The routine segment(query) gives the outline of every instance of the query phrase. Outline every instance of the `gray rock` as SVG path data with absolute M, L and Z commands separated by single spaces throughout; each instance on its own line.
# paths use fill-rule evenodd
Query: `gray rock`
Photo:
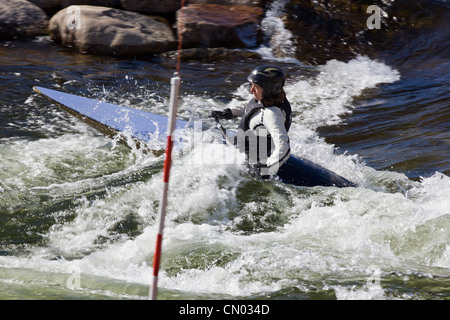
M 120 0 L 27 0 L 35 4 L 41 8 L 45 10 L 58 9 L 62 9 L 67 7 L 71 5 L 92 5 L 96 6 L 115 7 L 120 7 Z
M 168 51 L 176 47 L 176 43 L 172 30 L 164 24 L 156 20 L 138 13 L 111 8 L 92 6 L 71 6 L 60 11 L 51 18 L 49 26 L 50 33 L 53 39 L 66 45 L 75 47 L 82 52 L 121 56 L 152 54 Z
M 261 56 L 255 52 L 238 49 L 231 49 L 221 47 L 217 48 L 196 48 L 182 49 L 180 57 L 182 61 L 206 61 L 210 62 L 217 61 L 224 61 L 228 60 L 237 61 L 244 59 L 248 59 L 261 60 Z M 179 56 L 177 51 L 168 51 L 159 55 L 168 59 L 175 59 Z
M 48 26 L 49 20 L 45 12 L 37 6 L 25 0 L 1 0 L 0 5 L 0 38 L 26 37 L 30 37 L 45 33 Z
M 240 5 L 251 6 L 264 7 L 267 2 L 267 0 L 189 0 L 189 4 L 194 4 L 205 3 L 212 4 L 231 5 Z
M 33 3 L 39 7 L 45 10 L 50 8 L 61 7 L 61 2 L 64 0 L 28 0 L 28 1 Z

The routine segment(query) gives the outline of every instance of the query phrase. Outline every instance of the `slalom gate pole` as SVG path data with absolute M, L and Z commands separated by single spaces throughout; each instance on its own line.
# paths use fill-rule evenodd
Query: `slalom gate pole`
M 153 281 L 151 286 L 150 297 L 154 301 L 157 296 L 157 284 L 160 261 L 162 241 L 167 205 L 168 192 L 170 171 L 171 167 L 173 142 L 172 135 L 175 129 L 176 117 L 181 80 L 177 72 L 175 76 L 171 78 L 171 87 L 170 106 L 169 111 L 170 113 L 168 122 L 169 122 L 167 137 L 167 142 L 163 173 L 163 190 L 161 200 L 159 206 L 159 227 L 156 241 L 156 245 L 153 262 Z
M 181 0 L 181 4 L 178 29 L 178 40 L 177 67 L 175 74 L 171 79 L 171 87 L 168 124 L 167 133 L 167 140 L 163 173 L 163 188 L 161 198 L 159 205 L 159 225 L 154 256 L 153 259 L 153 276 L 152 283 L 150 287 L 149 297 L 152 301 L 157 299 L 157 285 L 161 254 L 165 218 L 166 214 L 169 184 L 169 180 L 172 158 L 173 141 L 172 136 L 175 129 L 177 112 L 181 81 L 180 74 L 180 63 L 182 39 L 181 35 L 182 21 L 182 12 L 184 5 L 184 0 Z

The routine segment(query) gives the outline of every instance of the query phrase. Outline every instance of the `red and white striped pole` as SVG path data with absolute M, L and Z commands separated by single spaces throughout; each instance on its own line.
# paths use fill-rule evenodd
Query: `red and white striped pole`
M 153 279 L 150 291 L 150 299 L 155 300 L 157 296 L 157 286 L 159 267 L 160 263 L 162 242 L 165 218 L 166 214 L 170 171 L 171 167 L 173 143 L 172 135 L 175 129 L 177 110 L 181 80 L 177 72 L 171 79 L 171 90 L 168 126 L 167 133 L 167 141 L 163 173 L 163 190 L 159 207 L 159 227 L 156 242 L 156 246 L 153 261 Z
M 149 294 L 150 299 L 156 300 L 157 296 L 157 285 L 160 262 L 164 227 L 167 205 L 169 178 L 172 160 L 173 139 L 172 138 L 175 128 L 181 80 L 180 74 L 182 39 L 182 28 L 183 24 L 182 15 L 185 0 L 181 0 L 181 4 L 178 28 L 178 46 L 176 71 L 174 75 L 171 79 L 171 88 L 167 134 L 167 141 L 163 173 L 163 190 L 159 207 L 159 225 L 153 262 L 153 278 Z

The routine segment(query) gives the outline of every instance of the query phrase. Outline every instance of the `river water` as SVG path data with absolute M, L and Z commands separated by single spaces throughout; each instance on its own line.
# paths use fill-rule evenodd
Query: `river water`
M 217 158 L 233 149 L 222 145 L 204 143 L 201 148 L 203 163 L 192 163 L 185 154 L 176 154 L 171 176 L 168 213 L 164 237 L 159 286 L 159 299 L 450 299 L 450 92 L 449 88 L 448 19 L 442 19 L 432 28 L 423 29 L 415 40 L 377 53 L 377 58 L 359 55 L 348 61 L 330 60 L 318 66 L 306 65 L 293 58 L 275 58 L 265 46 L 257 49 L 264 59 L 236 58 L 213 62 L 199 61 L 182 62 L 181 68 L 182 83 L 179 119 L 205 119 L 210 111 L 240 104 L 250 97 L 245 78 L 255 65 L 273 62 L 283 67 L 287 74 L 286 93 L 295 111 L 290 136 L 293 153 L 316 162 L 357 183 L 358 188 L 294 187 L 275 181 L 261 181 L 246 172 L 243 162 L 223 163 Z M 174 60 L 157 57 L 134 59 L 117 59 L 77 53 L 53 43 L 47 36 L 27 40 L 2 41 L 0 47 L 0 299 L 147 299 L 152 270 L 151 266 L 157 230 L 157 215 L 162 183 L 162 155 L 144 154 L 135 148 L 129 149 L 102 135 L 33 92 L 32 87 L 37 85 L 161 114 L 167 114 L 169 83 L 175 67 Z M 284 44 L 291 46 L 289 34 L 277 34 Z M 224 127 L 235 128 L 236 121 L 225 121 Z

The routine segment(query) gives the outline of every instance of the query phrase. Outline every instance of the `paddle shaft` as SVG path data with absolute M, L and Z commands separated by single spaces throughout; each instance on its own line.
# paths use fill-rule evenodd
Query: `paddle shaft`
M 228 144 L 233 145 L 235 144 L 231 141 L 226 132 L 226 130 L 221 123 L 218 118 L 214 118 L 215 121 L 218 129 L 220 130 L 222 134 L 224 139 L 225 139 Z

